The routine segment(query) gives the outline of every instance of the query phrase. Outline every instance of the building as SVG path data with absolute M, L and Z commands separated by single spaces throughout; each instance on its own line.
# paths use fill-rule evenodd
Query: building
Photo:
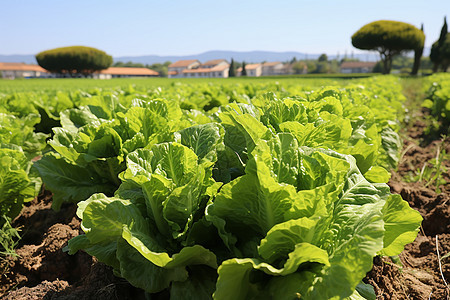
M 53 74 L 49 72 L 41 67 L 37 65 L 31 65 L 20 63 L 0 63 L 0 72 L 3 78 L 7 79 L 26 78 L 52 78 L 59 77 L 62 75 Z M 110 68 L 97 72 L 92 75 L 93 78 L 102 79 L 106 79 L 124 77 L 154 77 L 159 76 L 158 72 L 145 68 L 111 67 Z M 67 78 L 67 74 L 62 76 Z
M 226 60 L 222 59 L 217 59 L 208 61 L 202 64 L 197 60 L 188 60 L 178 61 L 170 65 L 169 66 L 169 78 L 227 78 L 229 74 L 229 64 Z
M 262 64 L 262 75 L 264 76 L 268 76 L 281 75 L 285 74 L 285 68 L 283 63 L 279 62 L 266 62 Z
M 181 60 L 171 64 L 168 67 L 168 77 L 171 78 L 180 78 L 184 77 L 182 72 L 185 70 L 189 70 L 191 69 L 198 68 L 201 64 L 198 60 L 192 59 L 194 60 Z
M 368 73 L 372 72 L 373 69 L 376 64 L 376 62 L 370 62 L 350 61 L 345 61 L 341 63 L 340 68 L 340 72 L 343 73 Z
M 226 65 L 220 65 L 209 68 L 203 68 L 203 67 L 195 69 L 187 69 L 183 71 L 180 77 L 187 78 L 227 78 L 229 74 L 229 66 L 228 64 Z
M 209 77 L 214 78 L 228 78 L 229 76 L 229 66 L 231 66 L 227 63 L 225 64 L 220 64 L 211 68 L 210 67 L 210 72 Z
M 211 60 L 206 62 L 201 65 L 201 68 L 211 68 L 219 66 L 223 66 L 225 65 L 229 66 L 229 63 L 224 59 L 214 59 L 216 60 Z
M 247 76 L 252 77 L 258 77 L 262 75 L 262 64 L 256 63 L 258 64 L 250 64 L 246 65 L 245 69 L 246 69 Z M 236 70 L 236 74 L 237 76 L 241 76 L 242 71 L 242 67 L 241 67 Z
M 155 77 L 159 76 L 159 73 L 153 70 L 147 68 L 125 67 L 111 67 L 106 69 L 99 72 L 93 74 L 93 78 L 102 79 L 118 78 L 139 77 Z
M 28 64 L 20 63 L 4 63 L 0 62 L 0 69 L 1 77 L 6 79 L 25 78 L 43 78 L 54 77 L 53 75 L 41 67 L 37 65 Z

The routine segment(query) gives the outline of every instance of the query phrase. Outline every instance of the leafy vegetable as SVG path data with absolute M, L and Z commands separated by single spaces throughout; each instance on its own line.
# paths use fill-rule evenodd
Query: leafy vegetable
M 123 182 L 112 199 L 98 193 L 79 205 L 78 214 L 82 220 L 82 227 L 86 234 L 69 241 L 70 253 L 82 249 L 115 267 L 116 271 L 132 283 L 153 293 L 168 288 L 177 296 L 180 286 L 187 288 L 189 295 L 196 286 L 205 293 L 205 298 L 211 297 L 212 290 L 214 299 L 241 299 L 266 298 L 291 299 L 300 295 L 306 299 L 326 299 L 356 297 L 355 290 L 372 265 L 372 259 L 378 253 L 399 254 L 406 243 L 414 241 L 422 217 L 398 197 L 392 197 L 386 184 L 372 184 L 361 174 L 353 157 L 328 150 L 300 147 L 294 136 L 287 133 L 271 135 L 245 123 L 246 118 L 234 118 L 234 126 L 246 132 L 246 143 L 254 148 L 246 154 L 245 174 L 222 185 L 213 180 L 212 167 L 222 146 L 220 136 L 226 135 L 219 125 L 209 124 L 189 128 L 177 134 L 189 133 L 194 138 L 205 133 L 203 147 L 189 139 L 181 139 L 187 146 L 173 142 L 153 145 L 150 149 L 137 150 L 127 156 L 127 170 L 120 175 Z M 206 275 L 218 267 L 217 283 Z
M 40 182 L 29 177 L 30 162 L 20 148 L 17 146 L 14 148 L 0 148 L 0 215 L 5 216 L 11 219 L 15 218 L 19 213 L 22 208 L 23 203 L 30 201 L 36 196 L 40 186 Z M 4 225 L 4 219 L 0 219 L 0 226 Z
M 426 99 L 423 103 L 422 106 L 430 109 L 431 116 L 436 120 L 434 122 L 438 124 L 433 124 L 437 129 L 438 132 L 445 135 L 448 134 L 450 125 L 450 99 L 449 95 L 450 91 L 449 77 L 448 74 L 436 74 L 431 76 L 426 80 L 424 85 L 426 94 Z
M 395 77 L 377 77 L 342 87 L 331 86 L 312 89 L 295 83 L 284 85 L 272 82 L 228 85 L 174 83 L 167 87 L 151 89 L 131 86 L 125 88 L 53 93 L 49 97 L 32 96 L 33 107 L 23 104 L 26 95 L 0 96 L 2 125 L 0 135 L 4 156 L 15 160 L 3 160 L 0 168 L 5 210 L 13 216 L 35 191 L 33 175 L 29 173 L 29 159 L 43 149 L 46 136 L 35 132 L 58 124 L 48 145 L 53 149 L 34 164 L 46 185 L 54 194 L 53 208 L 58 209 L 65 201 L 78 202 L 77 214 L 82 220 L 84 234 L 72 239 L 67 247 L 71 254 L 82 249 L 114 268 L 115 272 L 134 285 L 152 293 L 168 289 L 173 299 L 296 299 L 373 299 L 373 290 L 360 281 L 370 269 L 374 255 L 396 255 L 416 236 L 422 217 L 397 195 L 391 195 L 387 184 L 390 169 L 396 167 L 401 144 L 397 133 L 403 112 L 401 89 Z M 22 132 L 13 132 L 13 128 L 24 126 Z
M 35 166 L 48 187 L 54 194 L 53 208 L 58 209 L 64 201 L 78 202 L 87 198 L 95 192 L 100 192 L 112 195 L 121 183 L 117 175 L 125 169 L 125 158 L 127 154 L 139 148 L 160 142 L 173 139 L 173 132 L 179 128 L 181 113 L 180 109 L 162 100 L 156 100 L 151 102 L 135 101 L 132 107 L 126 110 L 119 105 L 110 105 L 111 111 L 105 111 L 103 106 L 90 106 L 67 110 L 61 114 L 61 123 L 63 127 L 54 128 L 54 138 L 48 142 L 57 153 L 47 153 Z M 111 120 L 102 118 L 116 117 Z

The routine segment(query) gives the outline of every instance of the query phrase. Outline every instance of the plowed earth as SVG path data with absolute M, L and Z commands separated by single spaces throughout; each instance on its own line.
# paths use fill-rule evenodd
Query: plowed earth
M 422 227 L 415 241 L 405 247 L 404 251 L 400 254 L 398 259 L 375 257 L 373 269 L 367 275 L 364 281 L 374 286 L 378 299 L 394 300 L 401 299 L 432 299 L 441 300 L 450 299 L 450 292 L 446 284 L 450 283 L 450 257 L 445 257 L 450 251 L 450 160 L 444 160 L 443 164 L 447 171 L 440 175 L 445 179 L 446 184 L 440 186 L 441 193 L 436 193 L 434 182 L 405 182 L 404 180 L 422 169 L 423 165 L 435 159 L 438 148 L 445 148 L 447 154 L 450 154 L 450 137 L 444 140 L 434 141 L 424 146 L 419 145 L 418 138 L 423 137 L 424 123 L 417 120 L 408 131 L 408 138 L 404 140 L 404 154 L 397 171 L 393 173 L 389 183 L 392 193 L 400 194 L 408 202 L 410 206 L 419 211 L 423 218 Z M 439 264 L 438 253 L 441 259 Z
M 28 204 L 14 222 L 14 227 L 21 227 L 23 237 L 17 251 L 18 257 L 9 259 L 0 269 L 4 270 L 0 279 L 0 299 L 97 299 L 145 299 L 143 292 L 129 284 L 123 279 L 114 276 L 111 269 L 83 252 L 71 256 L 62 250 L 69 239 L 81 233 L 79 220 L 75 215 L 76 205 L 65 205 L 58 213 L 51 209 L 52 194 L 45 190 L 38 198 Z M 404 146 L 404 154 L 397 172 L 393 173 L 389 184 L 393 193 L 399 193 L 412 207 L 420 212 L 424 219 L 422 227 L 416 240 L 405 248 L 397 259 L 375 257 L 373 269 L 367 275 L 364 281 L 374 286 L 378 299 L 448 299 L 449 291 L 443 279 L 450 283 L 450 257 L 443 257 L 450 252 L 450 176 L 449 172 L 442 174 L 448 184 L 441 186 L 442 192 L 437 195 L 434 185 L 423 182 L 404 182 L 409 177 L 422 167 L 424 163 L 433 159 L 440 141 L 435 141 L 423 147 L 417 142 L 423 134 L 424 124 L 418 120 L 408 131 Z M 450 153 L 450 138 L 445 141 L 447 153 Z M 161 294 L 154 298 L 165 299 L 168 295 Z M 450 171 L 450 160 L 443 163 Z M 438 259 L 438 251 L 441 258 L 441 265 Z

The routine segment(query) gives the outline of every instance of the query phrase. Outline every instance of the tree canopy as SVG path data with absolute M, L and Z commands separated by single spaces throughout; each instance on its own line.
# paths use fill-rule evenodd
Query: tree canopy
M 319 62 L 324 62 L 328 61 L 328 56 L 325 54 L 321 54 L 318 59 Z
M 384 73 L 390 73 L 392 65 L 392 59 L 394 56 L 406 51 L 412 50 L 416 51 L 416 50 L 424 47 L 425 35 L 421 30 L 410 24 L 402 22 L 385 20 L 380 20 L 365 25 L 352 35 L 352 45 L 358 49 L 367 50 L 374 50 L 379 52 L 383 61 Z
M 67 74 L 71 76 L 81 74 L 85 76 L 107 68 L 112 64 L 113 60 L 111 56 L 100 50 L 94 48 L 81 46 L 73 46 L 67 47 L 57 48 L 41 52 L 36 55 L 36 60 L 41 67 L 51 72 L 61 74 Z

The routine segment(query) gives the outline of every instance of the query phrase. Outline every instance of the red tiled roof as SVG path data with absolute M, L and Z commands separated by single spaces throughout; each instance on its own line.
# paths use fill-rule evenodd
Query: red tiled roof
M 211 72 L 212 68 L 198 68 L 194 69 L 186 69 L 181 72 L 183 73 L 196 73 L 207 72 Z
M 180 67 L 187 67 L 192 64 L 197 62 L 197 63 L 201 64 L 200 63 L 198 60 L 194 59 L 192 60 L 181 60 L 171 64 L 168 66 L 169 68 Z
M 43 72 L 47 72 L 46 70 L 41 67 L 37 65 L 26 64 L 22 63 L 9 63 L 3 62 L 5 63 L 0 62 L 0 70 L 5 71 L 28 71 Z
M 246 70 L 249 70 L 256 69 L 262 65 L 260 64 L 249 64 L 247 65 L 246 66 Z
M 249 64 L 245 67 L 247 72 L 249 70 L 253 70 L 258 69 L 256 68 L 263 66 L 260 64 Z M 242 67 L 238 67 L 236 71 L 238 72 L 242 72 Z
M 265 67 L 268 66 L 275 66 L 279 64 L 283 64 L 280 62 L 267 62 L 263 63 L 264 68 Z
M 210 60 L 202 64 L 202 66 L 214 66 L 220 63 L 224 62 L 229 63 L 224 59 L 216 59 L 214 60 Z
M 367 62 L 349 61 L 344 61 L 340 66 L 341 69 L 361 68 L 373 68 L 376 64 L 376 62 Z
M 218 72 L 223 71 L 230 67 L 228 66 L 230 65 L 221 65 L 211 68 L 205 68 L 187 69 L 183 70 L 182 73 L 201 73 Z
M 223 71 L 227 69 L 228 67 L 229 69 L 229 65 L 227 64 L 223 64 L 225 65 L 220 65 L 210 68 L 211 72 L 218 71 Z
M 125 67 L 110 67 L 110 68 L 100 71 L 101 74 L 122 75 L 138 75 L 145 76 L 143 75 L 152 76 L 157 76 L 160 74 L 159 73 L 153 70 L 146 68 Z

